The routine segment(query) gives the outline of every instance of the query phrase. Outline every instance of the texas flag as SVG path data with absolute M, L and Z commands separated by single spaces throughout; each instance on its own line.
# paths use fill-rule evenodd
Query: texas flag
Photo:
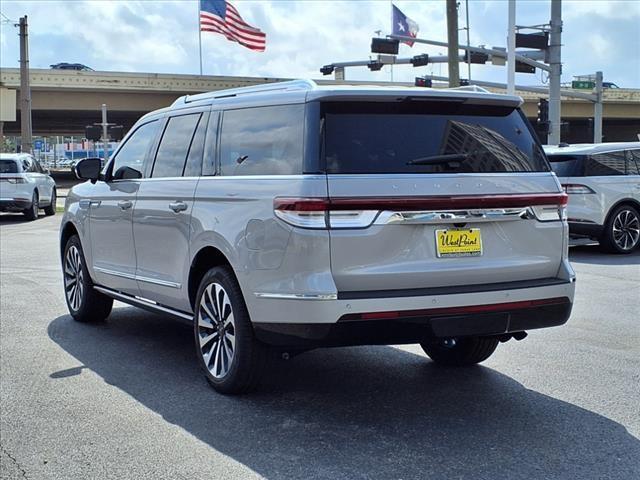
M 413 20 L 409 18 L 398 8 L 394 5 L 392 5 L 393 24 L 392 35 L 408 36 L 416 38 L 419 30 L 419 25 Z M 403 41 L 412 48 L 414 42 L 410 41 Z

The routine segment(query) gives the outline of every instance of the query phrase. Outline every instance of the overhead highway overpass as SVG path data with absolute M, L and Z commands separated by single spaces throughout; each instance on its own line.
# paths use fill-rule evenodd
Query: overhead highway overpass
M 116 72 L 76 71 L 43 69 L 31 69 L 30 76 L 32 95 L 32 114 L 33 134 L 37 136 L 66 135 L 83 136 L 85 126 L 101 120 L 100 106 L 107 103 L 110 122 L 121 124 L 128 130 L 139 117 L 145 113 L 168 105 L 181 95 L 287 80 L 283 78 L 217 76 Z M 640 132 L 640 90 L 624 89 L 607 89 L 604 94 L 604 141 L 623 141 L 638 140 L 637 136 Z M 588 119 L 593 116 L 593 103 L 583 100 L 562 98 L 562 119 L 569 124 L 569 131 L 563 135 L 563 141 L 576 142 L 590 142 L 592 137 L 589 128 Z M 20 73 L 18 68 L 1 68 L 0 73 L 0 86 L 17 90 L 19 99 Z M 531 120 L 535 120 L 539 95 L 527 92 L 516 92 L 525 99 L 524 111 Z M 20 113 L 18 100 L 16 121 L 4 123 L 4 133 L 8 136 L 20 136 Z M 347 82 L 345 83 L 372 84 L 389 84 L 386 82 Z M 327 79 L 319 79 L 319 83 L 328 84 L 337 82 Z M 412 85 L 407 83 L 395 83 L 399 85 Z

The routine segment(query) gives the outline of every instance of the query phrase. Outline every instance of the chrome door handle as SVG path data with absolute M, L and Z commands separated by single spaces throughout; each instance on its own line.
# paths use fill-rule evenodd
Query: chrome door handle
M 102 201 L 93 200 L 83 199 L 79 201 L 79 204 L 80 208 L 86 209 L 92 206 L 100 206 L 101 202 Z
M 178 213 L 187 210 L 187 204 L 181 201 L 177 201 L 169 204 L 169 207 L 173 212 Z
M 118 206 L 123 210 L 126 210 L 132 207 L 133 203 L 129 200 L 123 200 L 118 202 Z

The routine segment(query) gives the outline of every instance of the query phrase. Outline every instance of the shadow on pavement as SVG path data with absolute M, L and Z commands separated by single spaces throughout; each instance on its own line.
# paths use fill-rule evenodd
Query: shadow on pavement
M 131 308 L 116 309 L 106 324 L 95 326 L 75 323 L 69 316 L 58 317 L 48 326 L 49 337 L 85 365 L 50 375 L 62 382 L 85 366 L 105 380 L 207 444 L 267 478 L 472 478 L 476 479 L 553 478 L 598 478 L 621 479 L 640 478 L 640 441 L 629 434 L 622 425 L 600 415 L 528 389 L 511 378 L 487 367 L 452 370 L 435 367 L 426 358 L 390 347 L 368 347 L 316 350 L 287 361 L 276 361 L 261 390 L 248 396 L 222 397 L 208 387 L 196 364 L 191 329 L 180 323 Z
M 569 249 L 570 262 L 604 265 L 640 265 L 640 249 L 636 249 L 633 253 L 627 254 L 618 254 L 606 253 L 602 251 L 599 245 L 586 245 L 582 246 L 574 246 Z
M 30 223 L 34 221 L 30 220 L 27 220 L 23 213 L 6 213 L 2 212 L 4 213 L 0 213 L 0 225 L 5 224 L 15 224 Z M 41 218 L 44 216 L 41 212 L 38 217 Z

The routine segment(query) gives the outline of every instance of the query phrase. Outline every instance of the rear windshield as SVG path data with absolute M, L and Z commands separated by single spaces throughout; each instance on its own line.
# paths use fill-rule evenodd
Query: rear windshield
M 16 161 L 7 159 L 0 159 L 0 173 L 19 173 L 18 168 Z
M 541 172 L 550 170 L 545 155 L 520 111 L 509 107 L 466 105 L 459 102 L 405 101 L 396 103 L 365 103 L 361 102 L 323 103 L 324 143 L 324 159 L 327 173 L 473 173 L 496 172 Z
M 552 168 L 558 177 L 574 177 L 583 175 L 584 167 L 584 161 L 586 157 L 583 155 L 549 155 L 548 158 Z

